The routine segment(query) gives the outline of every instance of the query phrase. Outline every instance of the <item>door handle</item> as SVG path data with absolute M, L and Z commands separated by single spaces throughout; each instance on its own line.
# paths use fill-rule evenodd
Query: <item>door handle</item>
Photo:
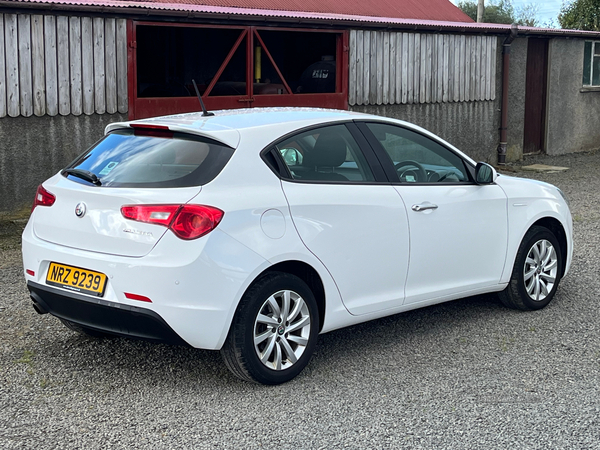
M 422 204 L 417 204 L 413 205 L 411 209 L 416 212 L 418 212 L 430 210 L 434 210 L 438 208 L 438 206 L 434 204 L 427 202 L 426 202 Z

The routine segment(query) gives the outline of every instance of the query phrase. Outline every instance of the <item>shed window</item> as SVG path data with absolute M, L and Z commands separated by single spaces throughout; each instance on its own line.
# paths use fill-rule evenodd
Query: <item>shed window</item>
M 199 110 L 199 106 L 192 80 L 196 82 L 200 93 L 208 109 L 226 109 L 259 106 L 310 106 L 347 109 L 347 76 L 341 68 L 347 66 L 347 55 L 343 46 L 348 34 L 343 31 L 197 25 L 187 24 L 163 24 L 133 21 L 129 46 L 135 49 L 130 68 L 133 78 L 130 82 L 130 119 Z
M 586 41 L 584 49 L 584 60 L 583 83 L 584 86 L 591 86 L 600 87 L 600 41 Z

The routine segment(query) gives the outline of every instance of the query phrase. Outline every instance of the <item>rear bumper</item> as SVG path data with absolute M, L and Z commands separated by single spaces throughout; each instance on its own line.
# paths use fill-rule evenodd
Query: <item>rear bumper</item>
M 145 308 L 111 302 L 104 300 L 56 289 L 30 281 L 27 284 L 32 300 L 39 305 L 42 309 L 59 318 L 64 319 L 85 327 L 120 336 L 179 345 L 189 345 L 155 312 Z

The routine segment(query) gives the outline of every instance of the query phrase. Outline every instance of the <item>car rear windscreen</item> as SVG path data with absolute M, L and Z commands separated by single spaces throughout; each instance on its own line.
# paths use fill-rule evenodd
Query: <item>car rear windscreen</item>
M 181 133 L 153 133 L 149 135 L 140 134 L 128 129 L 113 131 L 64 169 L 78 169 L 93 173 L 99 179 L 102 187 L 185 187 L 205 185 L 217 176 L 231 157 L 234 150 L 226 145 L 207 138 Z M 75 182 L 91 184 L 86 180 L 71 174 L 62 173 Z

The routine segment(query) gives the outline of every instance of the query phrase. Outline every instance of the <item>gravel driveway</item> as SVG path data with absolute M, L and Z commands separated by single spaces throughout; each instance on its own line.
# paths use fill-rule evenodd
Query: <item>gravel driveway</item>
M 268 387 L 241 382 L 228 373 L 218 353 L 121 339 L 92 340 L 71 332 L 50 315 L 39 316 L 33 310 L 22 275 L 17 227 L 6 223 L 0 229 L 0 448 L 37 449 L 132 449 L 136 448 L 229 449 L 406 448 L 447 449 L 600 449 L 600 221 L 600 152 L 568 156 L 527 158 L 526 163 L 543 163 L 571 167 L 566 173 L 528 175 L 515 166 L 516 175 L 534 177 L 558 185 L 570 199 L 575 223 L 576 248 L 572 269 L 549 307 L 539 312 L 518 312 L 503 308 L 493 295 L 474 297 L 377 320 L 321 336 L 312 362 L 298 378 L 282 386 Z

